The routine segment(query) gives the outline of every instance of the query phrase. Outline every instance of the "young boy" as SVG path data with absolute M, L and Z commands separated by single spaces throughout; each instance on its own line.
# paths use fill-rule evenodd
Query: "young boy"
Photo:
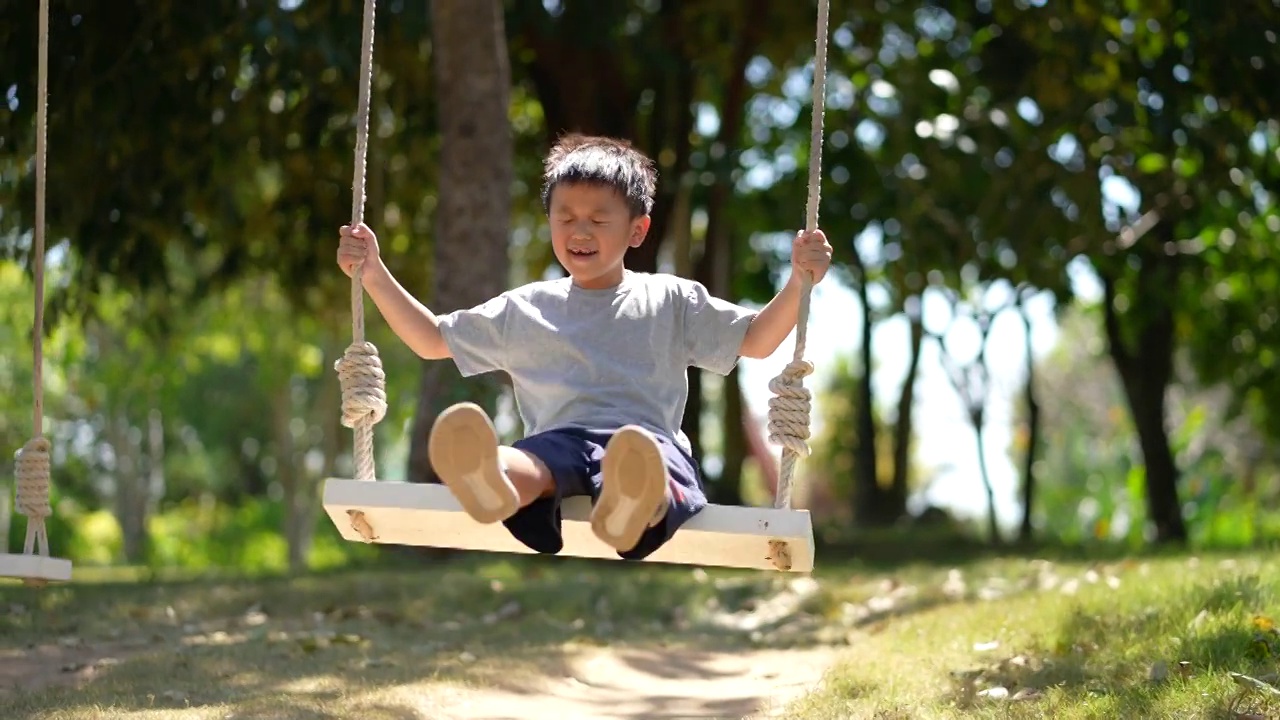
M 363 261 L 363 285 L 394 332 L 423 359 L 452 358 L 464 377 L 499 370 L 510 375 L 526 436 L 509 447 L 500 445 L 491 421 L 478 406 L 466 402 L 449 408 L 436 420 L 428 442 L 432 465 L 465 510 L 479 523 L 503 522 L 514 537 L 536 552 L 554 554 L 562 550 L 560 500 L 586 494 L 594 500 L 590 522 L 596 535 L 626 559 L 642 559 L 655 551 L 708 502 L 681 423 L 687 399 L 687 368 L 692 365 L 727 376 L 741 356 L 764 359 L 773 353 L 795 326 L 800 298 L 800 272 L 809 272 L 816 284 L 827 272 L 832 250 L 821 232 L 798 235 L 792 246 L 792 279 L 759 313 L 711 296 L 702 284 L 670 275 L 635 273 L 624 268 L 624 253 L 646 240 L 657 175 L 652 161 L 622 140 L 576 135 L 563 136 L 546 158 L 542 201 L 549 220 L 554 254 L 570 277 L 526 284 L 473 308 L 436 316 L 404 290 L 381 261 L 376 236 L 367 226 L 342 227 L 337 262 L 348 275 Z

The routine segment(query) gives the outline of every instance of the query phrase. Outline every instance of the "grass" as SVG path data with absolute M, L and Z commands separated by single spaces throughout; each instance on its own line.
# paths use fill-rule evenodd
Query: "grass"
M 485 556 L 381 570 L 349 571 L 295 578 L 123 580 L 113 573 L 39 591 L 0 584 L 0 718 L 50 720 L 244 718 L 441 718 L 462 695 L 480 687 L 528 699 L 543 692 L 545 678 L 569 676 L 573 655 L 592 648 L 666 648 L 672 676 L 711 672 L 694 666 L 700 652 L 835 648 L 836 662 L 819 688 L 779 712 L 786 718 L 1182 718 L 1276 717 L 1280 703 L 1232 672 L 1272 682 L 1280 667 L 1280 636 L 1270 624 L 1280 617 L 1280 573 L 1264 552 L 1224 556 L 1038 560 L 1018 557 L 928 558 L 904 564 L 870 557 L 860 562 L 826 562 L 813 578 L 655 566 Z M 57 655 L 40 676 L 21 681 L 36 690 L 4 691 L 6 667 L 39 644 L 54 644 Z M 642 716 L 665 716 L 655 699 Z

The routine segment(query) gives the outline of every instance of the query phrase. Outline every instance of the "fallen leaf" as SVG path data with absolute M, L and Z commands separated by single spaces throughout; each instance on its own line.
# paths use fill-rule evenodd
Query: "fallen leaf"
M 997 686 L 979 691 L 977 696 L 1000 700 L 1009 698 L 1009 693 L 1008 689 L 1002 686 Z
M 1198 628 L 1209 619 L 1210 615 L 1207 609 L 1202 609 L 1192 620 L 1189 625 L 1192 628 Z
M 991 640 L 993 641 L 974 643 L 973 650 L 977 652 L 986 652 L 994 650 L 999 647 L 999 640 Z
M 948 571 L 947 577 L 941 588 L 942 593 L 949 599 L 955 600 L 964 598 L 967 588 L 962 571 L 956 568 L 953 568 Z
M 497 622 L 513 618 L 517 616 L 521 613 L 522 609 L 521 605 L 515 601 L 511 601 L 501 606 L 497 611 L 489 613 L 483 616 L 482 621 L 484 624 L 491 625 Z
M 1273 686 L 1256 678 L 1246 675 L 1232 672 L 1230 675 L 1235 683 L 1243 687 L 1257 692 L 1264 695 L 1280 697 L 1280 690 Z
M 1043 695 L 1038 689 L 1028 687 L 1024 687 L 1016 692 L 1011 699 L 1013 701 L 1021 701 L 1037 699 Z

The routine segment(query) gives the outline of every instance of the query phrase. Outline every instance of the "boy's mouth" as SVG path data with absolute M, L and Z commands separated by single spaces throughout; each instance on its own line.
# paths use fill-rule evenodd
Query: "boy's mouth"
M 583 248 L 570 248 L 569 251 L 571 255 L 578 257 L 588 257 L 596 254 L 595 250 Z

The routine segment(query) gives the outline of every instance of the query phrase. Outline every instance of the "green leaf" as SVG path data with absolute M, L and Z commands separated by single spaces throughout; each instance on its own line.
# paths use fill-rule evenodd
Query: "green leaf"
M 1139 159 L 1137 166 L 1138 170 L 1146 174 L 1154 174 L 1165 170 L 1168 166 L 1168 160 L 1164 155 L 1157 153 L 1148 153 Z

